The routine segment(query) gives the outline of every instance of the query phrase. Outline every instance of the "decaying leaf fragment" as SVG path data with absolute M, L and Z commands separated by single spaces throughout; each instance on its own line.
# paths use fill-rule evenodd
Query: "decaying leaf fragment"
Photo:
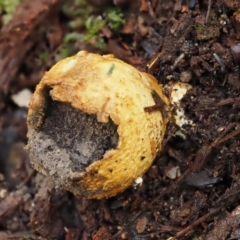
M 110 55 L 102 56 L 81 51 L 77 55 L 60 61 L 47 72 L 38 85 L 30 101 L 28 117 L 28 143 L 27 147 L 33 167 L 50 178 L 57 186 L 72 192 L 77 196 L 91 198 L 100 198 L 113 196 L 122 191 L 132 184 L 137 177 L 141 177 L 150 166 L 161 147 L 167 122 L 166 116 L 160 111 L 145 112 L 144 108 L 157 104 L 152 95 L 154 91 L 165 105 L 169 105 L 169 101 L 156 81 L 152 76 L 142 72 Z

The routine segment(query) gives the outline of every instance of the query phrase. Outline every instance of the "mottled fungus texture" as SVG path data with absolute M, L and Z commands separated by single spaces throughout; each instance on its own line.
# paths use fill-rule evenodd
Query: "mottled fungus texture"
M 168 117 L 164 112 L 164 105 L 170 106 L 169 99 L 164 95 L 162 87 L 158 85 L 157 80 L 147 73 L 141 72 L 111 55 L 102 56 L 84 51 L 81 51 L 75 55 L 62 60 L 52 67 L 43 77 L 30 100 L 27 120 L 28 128 L 28 143 L 26 148 L 29 153 L 32 166 L 38 171 L 50 178 L 56 186 L 72 192 L 75 196 L 99 199 L 111 197 L 123 191 L 134 183 L 136 178 L 141 177 L 147 170 L 152 163 L 157 153 L 161 148 Z M 155 101 L 152 94 L 154 91 L 159 97 L 160 104 Z M 145 111 L 150 108 L 155 111 Z
M 28 146 L 30 154 L 35 161 L 41 163 L 59 185 L 63 185 L 58 180 L 62 173 L 63 174 L 69 174 L 69 171 L 76 172 L 84 172 L 86 168 L 95 161 L 102 159 L 107 150 L 113 149 L 117 147 L 118 141 L 117 125 L 115 125 L 111 119 L 106 123 L 99 123 L 95 114 L 87 114 L 72 107 L 69 103 L 65 103 L 49 100 L 45 112 L 42 124 L 37 130 L 32 130 L 29 135 L 29 142 Z M 59 171 L 60 167 L 63 171 Z M 59 166 L 56 168 L 56 164 Z M 57 174 L 56 169 L 58 169 Z

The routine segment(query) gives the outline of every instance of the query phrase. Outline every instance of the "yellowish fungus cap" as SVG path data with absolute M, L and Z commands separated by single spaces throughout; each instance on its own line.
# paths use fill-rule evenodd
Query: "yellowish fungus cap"
M 161 147 L 166 127 L 167 120 L 160 110 L 149 112 L 144 111 L 145 107 L 156 105 L 152 93 L 156 92 L 164 104 L 169 105 L 169 101 L 153 76 L 139 71 L 133 67 L 117 59 L 112 55 L 106 55 L 102 56 L 89 53 L 85 51 L 81 51 L 74 56 L 61 60 L 46 73 L 38 85 L 35 92 L 32 97 L 29 105 L 28 122 L 29 134 L 28 132 L 29 142 L 27 148 L 30 154 L 32 164 L 34 168 L 48 176 L 54 181 L 56 185 L 72 192 L 77 196 L 97 199 L 111 197 L 124 190 L 132 184 L 136 178 L 140 177 L 147 171 Z M 66 165 L 64 171 L 60 167 L 58 163 L 54 164 L 55 170 L 51 169 L 43 159 L 40 159 L 34 148 L 34 143 L 31 138 L 33 132 L 41 132 L 41 126 L 44 122 L 44 118 L 49 99 L 48 93 L 53 101 L 68 103 L 74 108 L 85 113 L 96 115 L 99 123 L 106 123 L 111 119 L 117 126 L 117 131 L 119 138 L 118 143 L 116 148 L 107 150 L 101 159 L 97 159 L 82 171 L 75 171 Z

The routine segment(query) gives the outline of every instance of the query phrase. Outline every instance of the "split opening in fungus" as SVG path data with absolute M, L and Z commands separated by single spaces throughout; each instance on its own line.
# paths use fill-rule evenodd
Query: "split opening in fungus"
M 60 163 L 63 167 L 69 166 L 69 162 L 70 160 L 71 171 L 84 172 L 89 165 L 95 161 L 102 159 L 107 150 L 114 149 L 117 147 L 119 137 L 117 131 L 118 126 L 110 119 L 109 119 L 108 123 L 101 123 L 97 121 L 97 116 L 94 114 L 87 114 L 72 107 L 71 104 L 55 101 L 50 98 L 45 98 L 47 102 L 45 113 L 41 126 L 32 134 L 31 139 L 34 146 L 31 146 L 33 152 L 38 153 L 36 157 L 42 161 L 45 161 L 45 166 L 49 164 L 48 169 L 50 169 L 54 161 L 59 166 Z

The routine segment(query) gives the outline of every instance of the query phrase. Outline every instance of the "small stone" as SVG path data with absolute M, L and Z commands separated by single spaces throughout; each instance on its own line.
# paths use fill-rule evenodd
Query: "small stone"
M 146 225 L 148 221 L 146 217 L 147 216 L 142 216 L 144 217 L 141 217 L 138 221 L 136 225 L 136 229 L 138 233 L 143 233 L 146 227 Z
M 191 81 L 192 77 L 192 72 L 190 71 L 185 71 L 181 72 L 180 76 L 180 80 L 185 83 L 187 83 Z

